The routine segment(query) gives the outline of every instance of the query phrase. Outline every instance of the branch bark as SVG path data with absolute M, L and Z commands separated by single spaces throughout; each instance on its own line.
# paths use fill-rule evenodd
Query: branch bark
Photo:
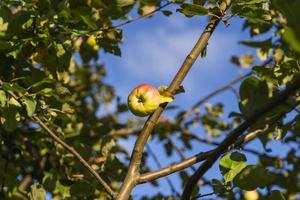
M 112 198 L 113 198 L 115 193 L 114 192 L 106 182 L 100 176 L 76 150 L 72 147 L 66 143 L 55 134 L 40 118 L 34 115 L 35 116 L 30 117 L 32 121 L 33 121 L 39 124 L 41 128 L 43 128 L 53 140 L 59 144 L 72 154 L 88 171 L 92 174 L 99 183 Z M 24 104 L 19 100 L 19 99 L 17 95 L 10 91 L 8 91 L 9 95 L 11 96 L 22 105 Z M 0 82 L 0 86 L 2 84 L 1 80 Z
M 116 198 L 118 200 L 127 200 L 129 197 L 134 186 L 138 183 L 139 177 L 139 172 L 143 150 L 146 143 L 155 125 L 164 109 L 167 105 L 167 103 L 162 105 L 149 117 L 144 126 L 136 142 L 133 150 L 129 167 L 125 180 Z M 224 0 L 220 6 L 220 12 L 218 17 L 212 17 L 194 47 L 186 58 L 181 67 L 172 81 L 167 90 L 167 93 L 174 94 L 175 90 L 180 86 L 187 74 L 199 55 L 204 49 L 207 45 L 208 41 L 216 27 L 224 15 L 225 12 L 231 4 L 231 0 Z
M 283 91 L 272 100 L 268 103 L 263 106 L 256 112 L 251 115 L 241 124 L 234 130 L 230 133 L 228 137 L 223 140 L 220 144 L 211 154 L 207 159 L 197 170 L 190 178 L 187 183 L 184 189 L 181 199 L 184 200 L 189 200 L 196 184 L 198 181 L 212 166 L 222 153 L 224 153 L 242 134 L 262 116 L 266 114 L 275 108 L 279 105 L 285 102 L 289 97 L 297 92 L 300 88 L 300 77 L 297 77 L 297 79 Z

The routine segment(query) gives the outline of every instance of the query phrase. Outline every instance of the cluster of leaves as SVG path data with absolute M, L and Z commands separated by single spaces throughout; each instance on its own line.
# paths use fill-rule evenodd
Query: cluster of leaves
M 261 65 L 252 67 L 253 76 L 244 80 L 240 87 L 240 98 L 239 105 L 242 118 L 247 119 L 250 113 L 256 112 L 259 107 L 268 102 L 284 87 L 290 84 L 300 72 L 299 55 L 297 44 L 299 40 L 298 27 L 294 27 L 295 20 L 300 19 L 295 10 L 300 8 L 299 1 L 292 1 L 288 3 L 280 0 L 276 1 L 255 0 L 253 1 L 239 1 L 232 7 L 232 12 L 241 17 L 245 18 L 244 28 L 248 30 L 253 38 L 253 41 L 243 41 L 242 44 L 257 49 L 257 55 L 264 63 Z M 221 195 L 231 199 L 235 195 L 237 191 L 248 191 L 239 193 L 239 198 L 250 199 L 295 199 L 299 194 L 299 181 L 295 179 L 295 175 L 299 173 L 296 162 L 291 162 L 278 157 L 274 157 L 264 154 L 258 155 L 259 161 L 256 165 L 246 165 L 247 160 L 245 155 L 238 152 L 230 152 L 222 157 L 220 161 L 220 169 L 224 179 L 223 190 L 216 191 Z M 283 105 L 260 119 L 254 126 L 250 127 L 249 131 L 258 130 L 262 130 L 262 134 L 259 137 L 267 152 L 271 150 L 266 147 L 268 142 L 275 139 L 281 140 L 283 145 L 288 145 L 297 141 L 297 137 L 293 131 L 296 125 L 296 121 L 298 117 L 298 113 L 293 111 L 299 102 L 299 97 L 295 96 Z M 296 117 L 286 117 L 286 121 L 280 121 L 266 128 L 265 125 L 273 118 L 282 114 L 290 113 Z M 296 161 L 298 158 L 297 153 L 299 148 L 298 144 L 296 148 L 289 147 L 288 157 L 292 156 Z M 271 36 L 263 41 L 255 41 L 255 37 L 265 33 Z M 291 168 L 286 167 L 291 164 Z
M 122 41 L 122 32 L 112 26 L 112 20 L 121 19 L 127 19 L 126 13 L 130 12 L 136 2 L 134 0 L 129 6 L 128 1 L 93 0 L 89 1 L 80 1 L 76 0 L 66 1 L 47 0 L 21 1 L 4 0 L 0 2 L 0 78 L 1 82 L 0 95 L 0 105 L 1 125 L 0 129 L 1 147 L 0 175 L 1 199 L 28 199 L 26 192 L 30 189 L 30 185 L 34 182 L 42 184 L 46 191 L 51 193 L 53 199 L 58 199 L 71 197 L 81 199 L 102 198 L 106 196 L 102 189 L 95 180 L 70 153 L 47 137 L 46 132 L 38 126 L 32 117 L 37 116 L 51 129 L 72 146 L 85 158 L 96 171 L 100 173 L 116 187 L 124 176 L 125 167 L 116 157 L 116 153 L 124 154 L 122 147 L 116 145 L 115 139 L 111 137 L 106 137 L 112 130 L 119 129 L 127 125 L 119 122 L 118 114 L 127 110 L 119 109 L 113 113 L 101 116 L 97 113 L 105 106 L 112 104 L 116 97 L 113 87 L 105 83 L 106 72 L 104 66 L 98 62 L 100 49 L 118 56 L 121 54 L 118 44 Z M 158 6 L 160 1 L 139 1 L 140 7 L 147 5 Z M 35 199 L 33 194 L 30 199 Z

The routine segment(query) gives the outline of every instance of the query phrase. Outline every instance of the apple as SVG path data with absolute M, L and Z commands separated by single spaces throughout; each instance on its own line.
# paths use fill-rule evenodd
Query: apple
M 156 110 L 161 102 L 161 98 L 159 90 L 155 87 L 151 85 L 147 84 L 141 84 L 132 90 L 128 97 L 128 106 L 130 111 L 135 115 L 142 117 L 144 117 L 150 114 Z

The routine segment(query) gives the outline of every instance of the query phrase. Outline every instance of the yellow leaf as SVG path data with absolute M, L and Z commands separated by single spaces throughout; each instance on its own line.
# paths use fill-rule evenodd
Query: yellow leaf
M 167 92 L 167 90 L 168 86 L 163 85 L 161 86 L 160 87 L 159 85 L 158 90 L 160 94 L 160 104 L 164 103 L 171 102 L 174 100 L 174 96 L 171 94 Z
M 8 22 L 4 22 L 3 18 L 1 16 L 0 19 L 0 32 L 5 32 L 7 30 L 8 26 Z
M 250 54 L 245 54 L 244 56 L 240 57 L 239 61 L 240 61 L 241 66 L 246 68 L 253 64 L 254 63 L 254 59 L 252 55 Z
M 143 15 L 148 15 L 148 18 L 149 17 L 153 15 L 153 13 L 151 12 L 155 11 L 156 7 L 157 6 L 151 5 L 146 5 L 142 7 L 141 6 L 142 13 Z M 151 15 L 150 15 L 147 14 L 151 13 Z
M 265 51 L 261 49 L 257 49 L 257 53 L 256 51 L 257 55 L 257 57 L 262 61 L 268 60 L 266 59 L 269 57 L 270 53 L 269 49 L 268 51 Z

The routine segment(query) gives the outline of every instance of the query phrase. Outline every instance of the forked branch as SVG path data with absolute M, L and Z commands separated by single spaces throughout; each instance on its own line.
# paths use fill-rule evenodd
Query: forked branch
M 127 200 L 129 197 L 134 186 L 138 183 L 140 174 L 139 173 L 141 162 L 143 150 L 146 143 L 154 127 L 160 116 L 167 104 L 163 104 L 148 118 L 135 144 L 132 154 L 130 162 L 128 171 L 124 182 L 116 198 L 118 200 Z M 212 17 L 194 47 L 184 61 L 181 67 L 166 91 L 173 95 L 175 91 L 181 84 L 192 66 L 201 52 L 204 50 L 208 43 L 208 41 L 216 27 L 224 15 L 225 12 L 231 4 L 231 0 L 224 0 L 220 6 L 220 13 L 218 13 L 218 17 Z

